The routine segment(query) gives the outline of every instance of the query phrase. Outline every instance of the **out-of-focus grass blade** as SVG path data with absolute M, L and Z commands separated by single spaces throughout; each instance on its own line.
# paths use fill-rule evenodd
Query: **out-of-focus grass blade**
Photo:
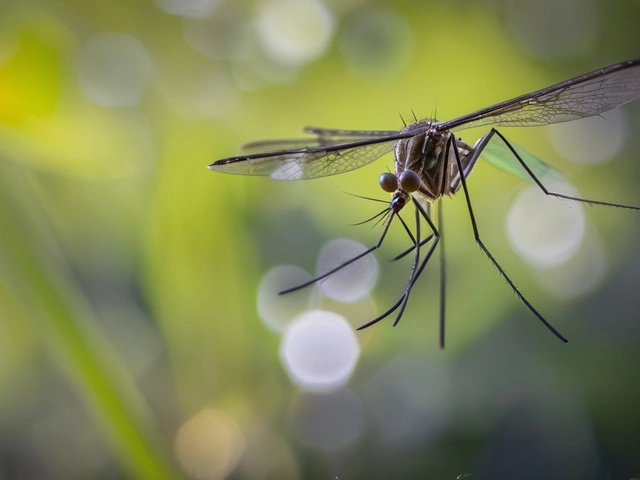
M 51 353 L 58 366 L 64 371 L 109 444 L 113 454 L 129 477 L 149 479 L 172 479 L 180 477 L 163 448 L 156 433 L 147 408 L 132 379 L 105 339 L 84 299 L 71 280 L 56 244 L 40 211 L 31 199 L 30 185 L 25 176 L 9 164 L 0 164 L 0 264 L 3 283 L 10 286 L 25 312 L 24 316 L 32 321 L 42 343 Z
M 494 136 L 485 147 L 481 154 L 481 158 L 501 169 L 513 175 L 529 181 L 533 181 L 531 177 L 514 156 L 513 153 L 499 137 Z M 555 168 L 541 160 L 520 146 L 509 140 L 510 143 L 518 153 L 522 159 L 532 171 L 539 179 L 546 178 L 552 178 L 561 179 L 563 176 L 561 172 Z

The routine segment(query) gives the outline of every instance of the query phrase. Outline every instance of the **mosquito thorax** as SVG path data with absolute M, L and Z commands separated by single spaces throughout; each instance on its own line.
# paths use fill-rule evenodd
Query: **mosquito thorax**
M 413 136 L 401 140 L 397 142 L 395 147 L 396 167 L 396 175 L 400 176 L 401 173 L 407 170 L 412 170 L 418 172 L 424 172 L 429 170 L 437 164 L 440 150 L 441 133 L 437 132 L 433 127 L 437 122 L 432 119 L 423 119 L 406 126 L 401 133 L 413 133 Z

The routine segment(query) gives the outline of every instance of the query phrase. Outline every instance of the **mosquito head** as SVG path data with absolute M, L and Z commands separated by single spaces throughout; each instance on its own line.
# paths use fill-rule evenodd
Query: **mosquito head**
M 417 191 L 421 185 L 421 180 L 418 174 L 410 170 L 405 170 L 399 177 L 389 172 L 382 173 L 378 181 L 381 187 L 385 192 L 394 193 L 389 208 L 397 213 L 405 206 L 410 197 L 410 193 Z

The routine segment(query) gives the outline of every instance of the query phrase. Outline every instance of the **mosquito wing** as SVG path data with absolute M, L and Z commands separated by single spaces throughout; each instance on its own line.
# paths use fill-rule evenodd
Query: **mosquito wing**
M 318 127 L 308 126 L 303 129 L 307 133 L 316 137 L 290 139 L 260 140 L 244 144 L 240 148 L 243 154 L 262 153 L 283 150 L 287 150 L 336 145 L 346 143 L 356 142 L 362 140 L 379 138 L 397 135 L 401 131 L 393 130 L 386 131 L 329 129 Z
M 339 174 L 359 168 L 370 163 L 393 150 L 396 141 L 413 135 L 416 133 L 403 134 L 398 131 L 372 131 L 324 129 L 315 127 L 306 127 L 306 131 L 315 135 L 315 138 L 296 140 L 270 140 L 253 142 L 243 146 L 243 151 L 258 152 L 219 160 L 208 166 L 209 169 L 223 173 L 246 175 L 268 176 L 276 180 L 296 180 L 316 178 Z
M 565 122 L 596 115 L 603 113 L 640 97 L 640 59 L 634 59 L 591 72 L 543 89 L 514 98 L 440 124 L 436 127 L 439 131 L 452 130 L 458 131 L 463 129 L 487 125 L 504 126 L 533 126 Z

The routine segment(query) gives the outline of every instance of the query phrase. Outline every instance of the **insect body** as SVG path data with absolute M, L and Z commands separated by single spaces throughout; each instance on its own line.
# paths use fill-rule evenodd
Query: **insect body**
M 380 187 L 393 195 L 389 207 L 377 216 L 387 215 L 379 241 L 361 254 L 318 277 L 281 293 L 293 291 L 321 280 L 379 248 L 394 218 L 400 218 L 414 246 L 396 259 L 414 250 L 414 258 L 407 286 L 399 301 L 385 313 L 359 328 L 366 328 L 398 310 L 394 326 L 402 316 L 412 288 L 426 266 L 441 238 L 441 230 L 431 220 L 428 206 L 442 197 L 463 190 L 476 242 L 521 300 L 538 319 L 561 340 L 567 341 L 533 306 L 521 293 L 482 241 L 473 210 L 466 181 L 480 156 L 497 166 L 534 181 L 545 195 L 591 204 L 640 210 L 639 207 L 574 197 L 548 190 L 542 182 L 545 173 L 554 172 L 553 168 L 507 140 L 495 127 L 534 126 L 565 122 L 601 114 L 640 97 L 640 58 L 612 65 L 565 81 L 479 110 L 446 122 L 429 119 L 417 120 L 402 130 L 380 131 L 346 130 L 307 127 L 306 132 L 315 136 L 306 140 L 273 140 L 254 142 L 244 146 L 248 154 L 219 160 L 208 166 L 211 170 L 224 173 L 267 176 L 279 180 L 301 180 L 344 173 L 361 167 L 394 150 L 395 156 L 395 174 L 387 173 L 380 175 Z M 461 129 L 491 125 L 490 130 L 471 147 L 454 135 Z M 444 347 L 444 256 L 441 250 L 440 344 Z M 413 203 L 416 218 L 414 238 L 399 212 L 409 203 Z M 420 219 L 426 220 L 433 234 L 420 239 Z M 421 247 L 432 242 L 424 258 L 420 256 Z M 518 169 L 512 168 L 515 160 Z

